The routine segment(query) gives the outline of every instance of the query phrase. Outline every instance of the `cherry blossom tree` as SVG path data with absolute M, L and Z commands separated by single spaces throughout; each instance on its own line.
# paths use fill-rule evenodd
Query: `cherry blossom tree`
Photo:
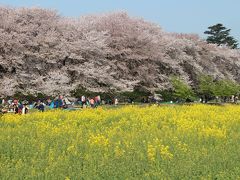
M 134 89 L 134 87 L 143 86 L 151 90 L 171 88 L 170 75 L 180 76 L 187 83 L 192 86 L 196 86 L 198 73 L 202 73 L 208 74 L 216 78 L 226 78 L 235 81 L 240 82 L 239 70 L 240 66 L 240 51 L 214 45 L 208 43 L 197 35 L 193 34 L 187 34 L 167 33 L 158 25 L 139 18 L 130 17 L 126 12 L 118 12 L 84 16 L 77 18 L 62 17 L 56 11 L 38 8 L 18 8 L 0 7 L 0 88 L 1 86 L 0 94 L 12 94 L 16 91 L 43 92 L 50 94 L 55 92 L 68 93 L 72 90 L 80 85 L 95 91 L 105 91 L 112 88 L 118 91 L 129 91 Z

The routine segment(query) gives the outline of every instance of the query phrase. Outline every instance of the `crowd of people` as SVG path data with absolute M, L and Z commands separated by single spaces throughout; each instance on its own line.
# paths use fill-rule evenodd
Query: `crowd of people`
M 23 114 L 27 114 L 29 110 L 29 108 L 25 102 L 19 103 L 20 102 L 16 99 L 12 100 L 8 100 L 2 99 L 1 102 L 1 108 L 2 106 L 1 112 L 4 113 L 10 113 Z
M 72 109 L 76 107 L 79 108 L 89 108 L 87 107 L 95 108 L 102 104 L 105 104 L 110 102 L 111 101 L 106 102 L 108 101 L 101 100 L 101 98 L 99 95 L 95 97 L 91 98 L 84 96 L 84 95 L 79 98 L 68 100 L 70 99 L 65 97 L 61 95 L 54 99 L 49 98 L 45 99 L 38 99 L 40 100 L 30 102 L 26 100 L 12 99 L 7 99 L 1 98 L 0 101 L 0 107 L 1 113 L 9 113 L 22 114 L 26 114 L 28 113 L 30 109 L 36 109 L 39 111 L 43 112 L 47 109 L 53 109 L 57 108 L 62 109 Z M 115 105 L 118 105 L 118 100 L 116 97 L 111 103 Z

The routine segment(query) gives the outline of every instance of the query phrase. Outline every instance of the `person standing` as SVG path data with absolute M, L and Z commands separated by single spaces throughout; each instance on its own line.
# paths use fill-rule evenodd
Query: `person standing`
M 23 114 L 22 111 L 24 107 L 24 106 L 21 102 L 18 106 L 18 114 Z
M 95 102 L 95 107 L 99 106 L 100 104 L 100 102 L 101 100 L 99 95 L 94 98 Z
M 13 111 L 16 113 L 14 114 L 18 114 L 18 106 L 14 104 L 13 105 Z
M 28 109 L 27 105 L 23 105 L 22 112 L 23 115 L 28 113 Z
M 4 105 L 5 105 L 5 99 L 3 97 L 1 104 Z
M 90 105 L 93 109 L 95 106 L 95 102 L 93 98 L 91 98 L 90 101 Z
M 86 97 L 85 96 L 81 96 L 81 101 L 82 107 L 86 106 Z
M 54 101 L 51 101 L 49 108 L 50 106 L 50 109 L 54 109 Z
M 114 103 L 115 106 L 119 105 L 118 104 L 118 100 L 119 99 L 115 98 Z
M 38 110 L 42 112 L 44 112 L 45 108 L 44 104 L 45 103 L 41 102 L 38 107 Z

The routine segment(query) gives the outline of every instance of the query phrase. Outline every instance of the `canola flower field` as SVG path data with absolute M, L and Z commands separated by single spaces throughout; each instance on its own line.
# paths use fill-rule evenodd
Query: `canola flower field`
M 194 105 L 186 106 L 151 106 L 147 107 L 129 106 L 113 109 L 98 108 L 70 112 L 64 111 L 51 111 L 43 113 L 34 113 L 23 116 L 17 115 L 5 115 L 0 117 L 0 179 L 123 179 L 240 179 L 240 106 L 229 105 L 221 106 Z

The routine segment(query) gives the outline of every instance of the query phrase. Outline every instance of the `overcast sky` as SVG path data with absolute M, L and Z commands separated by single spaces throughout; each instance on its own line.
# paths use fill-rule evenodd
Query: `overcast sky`
M 165 31 L 187 33 L 196 33 L 203 37 L 205 37 L 203 33 L 207 28 L 209 26 L 218 23 L 223 23 L 228 28 L 232 29 L 232 35 L 240 41 L 240 0 L 0 0 L 0 5 L 4 5 L 18 7 L 40 7 L 58 10 L 61 15 L 66 16 L 78 17 L 82 15 L 116 11 L 126 11 L 132 16 L 137 16 L 159 24 Z

